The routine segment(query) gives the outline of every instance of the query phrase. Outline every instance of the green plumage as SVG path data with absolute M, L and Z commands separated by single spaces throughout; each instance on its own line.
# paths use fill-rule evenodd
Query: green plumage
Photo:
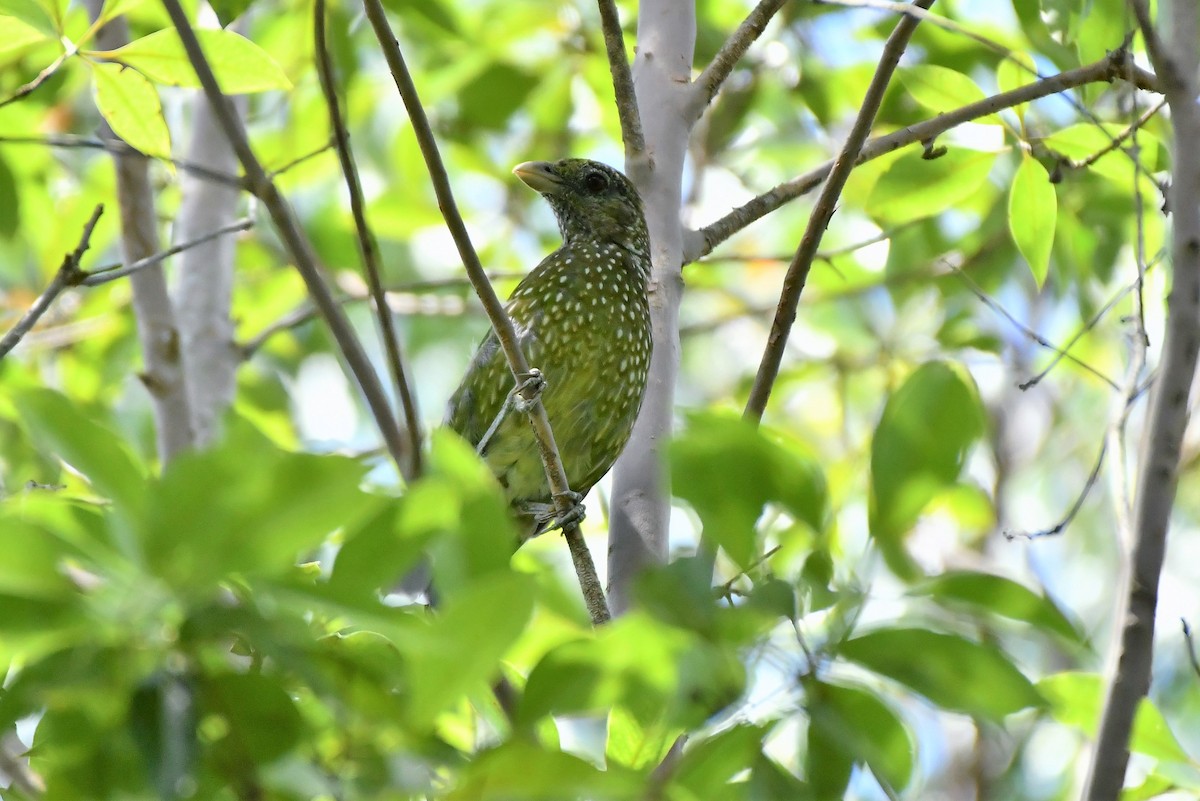
M 564 241 L 562 246 L 542 261 L 515 289 L 506 306 L 530 366 L 540 369 L 547 384 L 542 395 L 571 489 L 583 495 L 609 470 L 627 442 L 642 402 L 651 354 L 651 325 L 646 290 L 650 274 L 649 240 L 640 199 L 631 183 L 617 171 L 593 161 L 571 159 L 552 163 L 525 163 L 513 170 L 526 183 L 544 195 L 554 210 Z M 533 432 L 525 413 L 509 408 L 481 453 L 504 488 L 515 514 L 534 523 L 544 523 L 551 497 Z M 494 332 L 489 332 L 477 351 L 459 388 L 449 400 L 447 424 L 476 447 L 496 420 L 514 383 Z

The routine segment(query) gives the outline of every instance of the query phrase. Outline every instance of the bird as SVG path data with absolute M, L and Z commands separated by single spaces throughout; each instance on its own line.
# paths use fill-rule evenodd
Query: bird
M 618 170 L 593 160 L 571 158 L 553 162 L 521 162 L 512 171 L 522 182 L 542 195 L 553 210 L 563 244 L 540 262 L 514 289 L 505 306 L 536 381 L 560 454 L 573 501 L 572 522 L 582 518 L 581 499 L 613 465 L 630 438 L 647 384 L 653 342 L 648 290 L 651 274 L 650 241 L 641 198 L 631 181 Z M 484 337 L 447 406 L 446 424 L 476 448 L 502 487 L 523 539 L 566 525 L 567 519 L 558 517 L 534 435 L 494 329 Z

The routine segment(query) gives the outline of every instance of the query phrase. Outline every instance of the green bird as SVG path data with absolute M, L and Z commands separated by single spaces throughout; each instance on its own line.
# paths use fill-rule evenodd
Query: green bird
M 641 199 L 631 182 L 617 170 L 590 160 L 568 159 L 556 162 L 524 162 L 513 169 L 518 178 L 545 197 L 554 211 L 564 242 L 520 282 L 505 305 L 529 364 L 545 381 L 541 395 L 571 489 L 581 498 L 612 466 L 629 439 L 646 388 L 653 338 L 646 288 L 651 274 L 649 239 Z M 524 538 L 559 525 L 533 430 L 515 398 L 511 373 L 494 331 L 484 338 L 448 405 L 447 424 L 477 448 L 503 487 Z

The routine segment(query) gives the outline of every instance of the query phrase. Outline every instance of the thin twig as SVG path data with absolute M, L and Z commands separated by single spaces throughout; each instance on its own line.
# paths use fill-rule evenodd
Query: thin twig
M 1102 443 L 1096 459 L 1084 485 L 1070 508 L 1060 521 L 1052 527 L 1033 532 L 1016 532 L 1006 530 L 1002 532 L 1004 537 L 1010 541 L 1017 539 L 1037 539 L 1057 535 L 1063 532 L 1076 517 L 1093 488 L 1097 482 L 1106 457 L 1107 443 Z
M 871 140 L 864 145 L 858 155 L 856 166 L 911 144 L 929 141 L 964 123 L 1025 103 L 1090 83 L 1107 82 L 1126 77 L 1128 53 L 1118 50 L 1091 64 L 1067 71 L 985 99 Z M 809 192 L 822 184 L 833 168 L 835 162 L 829 161 L 754 198 L 713 223 L 689 235 L 685 243 L 685 264 L 706 255 L 729 237 L 788 202 Z M 1156 91 L 1157 81 L 1153 75 L 1139 71 L 1137 86 Z
M 163 4 L 176 28 L 185 51 L 213 108 L 214 114 L 243 167 L 247 187 L 266 207 L 290 256 L 327 324 L 366 401 L 389 452 L 400 471 L 408 461 L 407 442 L 392 417 L 386 395 L 370 361 L 351 325 L 330 290 L 311 244 L 304 235 L 292 210 L 262 166 L 251 148 L 241 121 L 221 89 L 205 56 L 187 15 L 178 0 L 163 0 Z
M 1137 287 L 1137 280 L 1116 291 L 1102 307 L 1083 325 L 1072 336 L 1062 347 L 1063 355 L 1056 355 L 1046 367 L 1034 376 L 1018 385 L 1019 389 L 1026 390 L 1043 380 L 1054 368 L 1082 337 L 1094 329 L 1099 323 L 1123 298 Z M 1146 270 L 1153 269 L 1166 255 L 1165 249 L 1147 263 Z
M 952 266 L 954 272 L 977 298 L 992 310 L 1004 318 L 1031 340 L 1040 346 L 1052 351 L 1060 358 L 1064 358 L 1105 382 L 1115 391 L 1121 389 L 1116 382 L 1095 368 L 1051 342 L 1018 320 L 999 303 L 993 299 L 973 280 L 963 270 Z M 1027 385 L 1021 385 L 1020 389 L 1027 389 Z
M 406 431 L 410 441 L 410 462 L 402 472 L 409 482 L 422 474 L 422 438 L 420 418 L 410 378 L 401 349 L 393 315 L 387 302 L 381 276 L 377 241 L 367 222 L 363 191 L 341 110 L 326 34 L 325 0 L 316 0 L 314 7 L 314 44 L 319 80 L 329 113 L 335 147 L 346 184 L 357 235 L 357 242 L 391 375 L 404 417 Z
M 20 87 L 9 97 L 0 100 L 0 108 L 17 101 L 30 94 L 38 88 L 58 70 L 67 59 L 75 54 L 77 50 L 73 47 L 62 53 L 49 65 L 40 72 L 34 79 Z
M 422 104 L 381 2 L 377 0 L 365 0 L 366 15 L 372 25 L 407 111 L 426 164 L 446 225 L 452 236 L 471 282 L 487 313 L 516 384 L 520 384 L 530 373 L 530 367 L 520 347 L 511 321 L 490 283 L 471 241 L 453 195 L 447 173 Z M 566 515 L 572 508 L 568 483 L 544 406 L 535 394 L 526 394 L 527 408 L 554 501 L 559 515 Z M 594 624 L 602 624 L 612 617 L 590 553 L 576 524 L 565 527 L 564 532 L 587 608 Z
M 1185 645 L 1186 654 L 1190 665 L 1199 679 L 1200 677 L 1200 658 L 1198 658 L 1194 641 L 1192 629 L 1185 618 L 1180 619 Z
M 1167 105 L 1166 98 L 1161 98 L 1136 120 L 1114 137 L 1108 145 L 1082 159 L 1074 160 L 1064 160 L 1063 166 L 1073 169 L 1085 169 L 1090 167 L 1106 155 L 1120 148 L 1126 140 L 1132 136 Z M 1135 159 L 1135 170 L 1140 173 L 1140 166 Z
M 0 339 L 0 359 L 7 355 L 33 327 L 64 289 L 78 284 L 86 274 L 81 269 L 79 265 L 83 256 L 90 246 L 90 238 L 99 219 L 103 213 L 103 205 L 98 204 L 85 224 L 78 244 L 75 250 L 65 255 L 62 263 L 50 283 L 11 330 Z
M 645 152 L 645 143 L 630 64 L 627 56 L 619 17 L 614 0 L 598 0 L 598 7 L 601 19 L 604 41 L 614 88 L 615 99 L 625 150 L 626 164 L 633 163 Z
M 178 244 L 126 266 L 118 264 L 106 266 L 87 273 L 78 283 L 84 286 L 97 286 L 114 281 L 159 264 L 173 256 L 228 234 L 248 230 L 253 227 L 254 221 L 249 218 L 243 218 L 192 240 Z
M 804 234 L 785 277 L 778 308 L 759 367 L 745 408 L 744 417 L 756 423 L 760 421 L 776 379 L 804 285 L 822 237 L 835 211 L 842 189 L 858 161 L 892 76 L 907 45 L 920 20 L 911 16 L 902 16 L 885 43 L 878 66 L 864 96 L 862 105 L 844 145 L 832 166 L 811 214 Z M 914 0 L 914 6 L 927 9 L 935 0 Z
M 747 51 L 751 44 L 761 36 L 769 22 L 787 0 L 761 0 L 724 44 L 693 84 L 696 100 L 694 113 L 697 117 L 715 98 L 721 86 Z
M 0 136 L 0 144 L 17 144 L 36 145 L 69 149 L 90 149 L 101 150 L 114 155 L 143 155 L 122 141 L 115 139 L 103 139 L 65 134 L 40 136 Z M 145 156 L 169 164 L 203 179 L 242 189 L 247 188 L 243 179 L 239 176 L 223 173 L 185 159 L 171 158 L 160 156 Z

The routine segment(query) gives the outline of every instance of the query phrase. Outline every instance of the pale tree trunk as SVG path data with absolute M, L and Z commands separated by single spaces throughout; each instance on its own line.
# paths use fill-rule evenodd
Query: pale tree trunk
M 209 446 L 219 433 L 217 426 L 219 419 L 232 402 L 236 388 L 236 371 L 242 359 L 234 341 L 234 329 L 230 314 L 234 276 L 235 234 L 228 234 L 185 251 L 180 258 L 180 274 L 175 299 L 178 315 L 192 424 L 197 447 Z M 182 199 L 175 229 L 176 242 L 190 241 L 230 225 L 235 219 L 241 194 L 239 189 L 186 173 L 182 183 Z M 197 91 L 191 103 L 191 137 L 187 157 L 192 162 L 228 175 L 238 171 L 238 160 L 212 113 L 211 106 L 202 92 Z M 246 97 L 232 98 L 238 116 L 245 116 Z
M 609 603 L 615 615 L 630 607 L 633 580 L 644 567 L 665 562 L 668 554 L 669 486 L 664 462 L 672 428 L 675 383 L 680 364 L 678 313 L 682 292 L 683 232 L 681 217 L 683 166 L 693 122 L 691 74 L 696 31 L 695 4 L 676 0 L 643 0 L 639 9 L 636 57 L 633 72 L 646 146 L 645 154 L 629 154 L 626 170 L 644 198 L 652 247 L 653 275 L 650 296 L 654 343 L 649 379 L 644 402 L 629 445 L 617 462 L 613 488 L 608 567 Z
M 134 310 L 144 364 L 140 379 L 149 393 L 155 416 L 158 458 L 164 465 L 180 452 L 193 445 L 192 425 L 181 357 L 182 348 L 174 310 L 161 264 L 130 275 Z M 147 158 L 134 154 L 114 154 L 118 199 L 120 209 L 122 254 L 125 265 L 156 254 L 159 250 L 155 196 L 151 186 Z M 95 41 L 98 49 L 113 50 L 129 42 L 128 27 L 123 17 L 118 17 L 104 26 L 97 34 Z M 87 0 L 88 14 L 94 21 L 103 6 L 102 0 Z M 102 124 L 102 137 L 115 138 L 107 124 Z

